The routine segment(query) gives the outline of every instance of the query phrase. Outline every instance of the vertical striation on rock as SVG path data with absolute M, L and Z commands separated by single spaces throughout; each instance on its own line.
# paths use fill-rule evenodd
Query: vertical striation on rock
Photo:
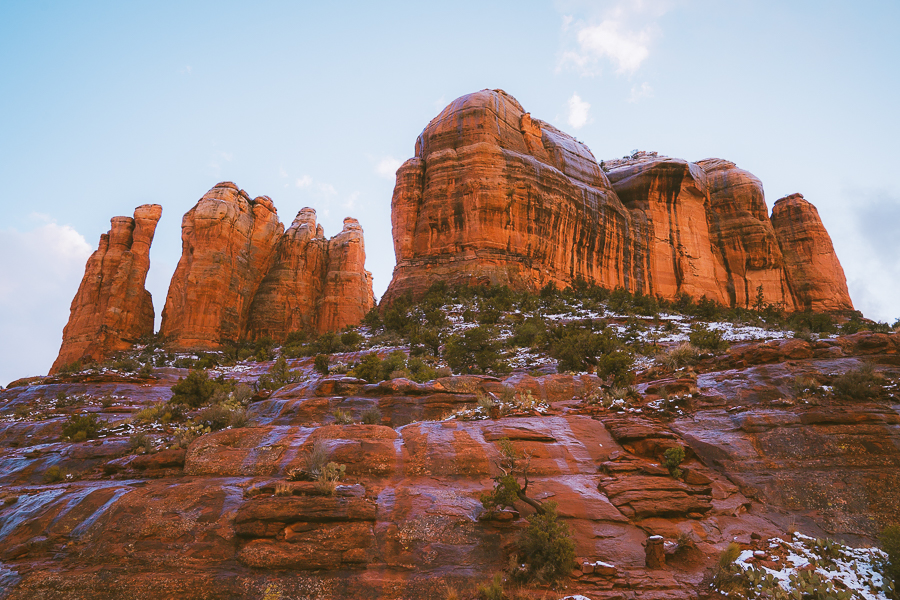
M 303 208 L 281 238 L 273 264 L 260 286 L 251 306 L 247 337 L 254 339 L 266 336 L 281 340 L 290 332 L 302 330 L 319 332 L 334 331 L 358 323 L 374 305 L 371 274 L 365 270 L 365 252 L 362 229 L 356 219 L 346 218 L 342 232 L 329 240 L 325 238 L 322 227 L 316 225 L 316 211 L 310 208 Z
M 501 90 L 484 90 L 456 99 L 430 122 L 416 141 L 415 156 L 399 168 L 392 201 L 392 224 L 397 265 L 384 299 L 386 303 L 406 293 L 421 294 L 432 282 L 504 284 L 534 290 L 551 283 L 561 288 L 581 279 L 600 286 L 671 298 L 683 292 L 732 306 L 755 307 L 761 289 L 763 302 L 791 311 L 804 306 L 845 306 L 844 299 L 829 299 L 833 294 L 824 290 L 830 275 L 815 284 L 797 270 L 814 260 L 807 249 L 790 250 L 777 234 L 768 215 L 762 184 L 754 175 L 723 159 L 706 159 L 695 163 L 644 153 L 603 163 L 602 170 L 585 145 L 525 112 L 518 102 Z M 804 281 L 793 287 L 790 278 Z
M 773 207 L 771 219 L 775 234 L 783 253 L 787 275 L 798 309 L 817 311 L 844 311 L 853 309 L 844 272 L 834 250 L 831 239 L 824 226 L 815 207 L 800 194 L 792 194 L 776 201 Z
M 721 285 L 726 278 L 726 271 L 720 254 L 714 250 L 710 240 L 709 199 L 706 172 L 699 166 L 681 159 L 653 157 L 645 161 L 615 161 L 607 174 L 614 189 L 624 205 L 635 213 L 644 215 L 648 223 L 649 233 L 645 249 L 648 264 L 647 287 L 641 292 L 670 298 L 680 293 L 686 293 L 698 298 L 704 296 L 723 304 L 729 304 L 730 300 Z
M 182 223 L 182 256 L 171 281 L 162 318 L 161 333 L 174 348 L 217 348 L 223 342 L 241 339 L 246 331 L 252 301 L 271 264 L 279 240 L 284 230 L 272 201 L 263 195 L 252 200 L 247 193 L 229 181 L 212 187 L 184 217 Z
M 71 304 L 69 321 L 65 327 L 59 355 L 52 365 L 50 373 L 56 373 L 64 366 L 75 361 L 93 362 L 102 360 L 119 351 L 126 350 L 142 336 L 153 334 L 155 316 L 151 295 L 144 287 L 150 263 L 149 253 L 156 227 L 162 213 L 162 206 L 153 204 L 136 207 L 133 217 L 113 217 L 109 233 L 101 235 L 98 248 L 87 261 L 83 279 Z
M 781 305 L 786 311 L 794 310 L 795 306 L 785 275 L 783 256 L 769 218 L 762 184 L 758 178 L 729 161 L 718 159 L 706 159 L 697 162 L 706 172 L 710 197 L 710 219 L 712 240 L 722 257 L 727 273 L 726 292 L 731 306 L 753 307 L 760 285 L 766 303 Z
M 427 126 L 417 140 L 415 156 L 400 167 L 392 200 L 392 221 L 397 264 L 385 301 L 426 288 L 435 279 L 455 283 L 493 283 L 536 289 L 548 284 L 563 286 L 581 278 L 609 287 L 644 288 L 645 263 L 634 252 L 635 245 L 641 246 L 642 223 L 634 224 L 627 208 L 621 203 L 588 148 L 577 140 L 526 113 L 516 100 L 501 90 L 485 90 L 458 98 Z

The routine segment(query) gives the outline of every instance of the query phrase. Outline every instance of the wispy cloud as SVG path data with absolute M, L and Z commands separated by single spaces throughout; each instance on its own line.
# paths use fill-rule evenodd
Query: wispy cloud
M 573 129 L 578 129 L 591 121 L 589 114 L 591 105 L 582 99 L 577 93 L 573 93 L 567 103 L 568 109 L 567 122 Z
M 653 96 L 653 90 L 647 81 L 638 86 L 633 86 L 631 90 L 631 94 L 628 101 L 633 103 L 645 98 L 649 98 Z
M 186 75 L 190 75 L 192 72 L 192 68 L 190 65 L 186 65 L 179 69 L 179 74 Z
M 354 191 L 348 196 L 347 201 L 342 206 L 348 210 L 353 210 L 356 206 L 357 201 L 360 196 L 360 191 Z
M 303 188 L 311 186 L 313 182 L 311 177 L 308 175 L 304 175 L 297 179 L 295 183 L 296 187 Z
M 335 187 L 331 184 L 327 183 L 316 183 L 316 189 L 321 193 L 327 195 L 336 195 L 337 191 Z
M 385 156 L 376 164 L 375 172 L 381 177 L 393 180 L 395 177 L 397 169 L 401 166 L 402 162 L 398 159 L 391 156 Z
M 571 15 L 563 15 L 562 28 L 564 39 L 569 47 L 560 54 L 559 66 L 574 68 L 584 75 L 594 75 L 600 72 L 604 63 L 611 63 L 618 74 L 630 75 L 636 72 L 650 55 L 653 42 L 661 34 L 656 20 L 669 10 L 671 3 L 667 0 L 633 0 L 616 2 L 603 11 L 578 19 Z

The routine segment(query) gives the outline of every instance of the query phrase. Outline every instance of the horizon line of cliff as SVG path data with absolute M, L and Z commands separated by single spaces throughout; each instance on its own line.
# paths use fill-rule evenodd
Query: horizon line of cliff
M 843 271 L 815 207 L 797 193 L 775 201 L 770 218 L 760 180 L 728 161 L 713 159 L 692 162 L 645 153 L 598 163 L 587 146 L 526 112 L 514 98 L 501 90 L 482 90 L 455 100 L 433 119 L 417 139 L 415 155 L 398 169 L 391 210 L 396 266 L 382 306 L 407 293 L 418 294 L 438 279 L 453 284 L 492 284 L 535 290 L 550 284 L 562 288 L 578 281 L 668 298 L 684 293 L 747 309 L 759 300 L 792 311 L 836 312 L 853 310 Z M 356 219 L 346 217 L 342 231 L 327 240 L 312 208 L 303 208 L 286 231 L 269 196 L 251 197 L 231 182 L 222 182 L 206 193 L 182 219 L 182 254 L 167 293 L 160 331 L 174 348 L 218 348 L 223 341 L 266 337 L 282 341 L 292 330 L 333 331 L 358 324 L 375 303 L 371 273 L 366 271 L 363 231 Z M 150 293 L 145 289 L 150 247 L 163 207 L 143 204 L 131 217 L 116 217 L 87 263 L 51 374 L 74 361 L 100 361 L 154 333 L 155 314 Z

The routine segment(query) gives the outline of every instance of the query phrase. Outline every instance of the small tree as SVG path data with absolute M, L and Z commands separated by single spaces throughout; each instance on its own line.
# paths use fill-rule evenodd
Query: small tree
M 314 367 L 316 371 L 323 375 L 329 375 L 329 356 L 326 354 L 319 354 L 315 356 L 314 363 Z
M 495 485 L 493 491 L 481 495 L 481 502 L 488 510 L 493 511 L 499 508 L 512 507 L 518 499 L 534 508 L 539 515 L 545 512 L 544 505 L 534 499 L 527 496 L 527 491 L 529 483 L 528 474 L 530 467 L 530 455 L 517 451 L 508 438 L 502 438 L 499 442 L 500 456 L 496 464 L 501 473 L 493 478 Z M 520 478 L 524 483 L 519 483 Z
M 550 501 L 543 505 L 544 511 L 527 517 L 529 525 L 523 533 L 519 543 L 519 549 L 527 567 L 523 574 L 525 579 L 551 582 L 567 575 L 575 565 L 575 557 L 574 544 L 570 536 L 567 525 L 558 519 L 556 502 Z

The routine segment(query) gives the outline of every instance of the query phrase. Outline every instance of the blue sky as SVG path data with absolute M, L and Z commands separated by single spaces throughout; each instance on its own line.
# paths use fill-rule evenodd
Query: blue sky
M 894 173 L 898 156 L 900 89 L 900 2 L 654 0 L 594 2 L 255 2 L 5 2 L 0 5 L 0 179 L 4 187 L 0 228 L 0 382 L 46 372 L 55 356 L 86 259 L 114 215 L 131 215 L 136 205 L 155 201 L 165 208 L 152 249 L 148 283 L 158 315 L 180 252 L 180 218 L 215 182 L 232 180 L 253 195 L 271 195 L 286 225 L 304 205 L 315 208 L 328 236 L 338 233 L 344 216 L 358 217 L 365 231 L 368 260 L 379 296 L 389 284 L 394 259 L 389 225 L 394 168 L 413 154 L 415 139 L 431 118 L 457 96 L 484 88 L 501 88 L 515 96 L 528 111 L 585 141 L 599 161 L 640 149 L 688 159 L 724 157 L 761 177 L 769 203 L 797 191 L 817 206 L 843 264 L 854 303 L 867 317 L 892 321 L 900 316 L 900 186 Z

